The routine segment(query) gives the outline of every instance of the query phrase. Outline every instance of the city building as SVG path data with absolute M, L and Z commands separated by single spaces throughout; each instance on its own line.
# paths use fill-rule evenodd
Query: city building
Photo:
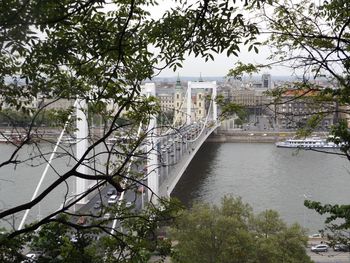
M 272 88 L 272 84 L 271 75 L 269 74 L 263 74 L 262 77 L 262 88 L 268 90 L 266 89 L 270 89 Z
M 157 87 L 156 88 L 156 95 L 159 100 L 160 105 L 162 112 L 173 112 L 174 110 L 174 88 L 172 87 L 163 87 L 159 86 Z
M 309 118 L 316 115 L 314 114 L 322 114 L 322 119 L 318 125 L 318 129 L 323 130 L 327 130 L 333 125 L 335 116 L 334 112 L 335 108 L 335 104 L 332 102 L 327 102 L 317 99 L 318 92 L 314 91 L 306 92 L 302 90 L 286 90 L 282 95 L 278 103 L 275 104 L 276 119 L 277 125 L 280 129 L 296 129 L 305 126 Z
M 260 115 L 267 114 L 267 115 L 271 114 L 271 101 L 272 101 L 271 97 L 266 94 L 264 90 L 255 88 L 251 83 L 245 85 L 238 89 L 231 89 L 230 101 L 236 104 L 243 106 L 247 110 L 249 114 L 254 115 Z
M 74 105 L 74 101 L 76 100 L 60 99 L 50 99 L 39 96 L 38 103 L 38 108 L 46 107 L 45 108 L 45 110 L 49 110 L 52 109 L 57 110 L 61 109 L 63 110 L 68 109 Z

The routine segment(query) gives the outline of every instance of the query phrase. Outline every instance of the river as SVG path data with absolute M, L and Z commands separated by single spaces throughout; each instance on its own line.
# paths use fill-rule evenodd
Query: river
M 26 161 L 17 165 L 7 165 L 0 168 L 0 209 L 6 209 L 30 200 L 46 166 L 44 158 L 48 161 L 54 145 L 41 145 L 42 157 L 38 159 L 38 149 L 34 145 L 25 145 L 14 158 L 19 161 Z M 31 222 L 58 209 L 64 200 L 65 195 L 71 196 L 74 190 L 71 186 L 71 180 L 68 180 L 68 184 L 63 184 L 52 192 L 38 205 L 32 208 L 26 222 Z M 57 179 L 60 173 L 69 167 L 73 166 L 74 162 L 71 158 L 62 156 L 66 155 L 62 147 L 58 152 L 47 174 L 39 191 L 40 193 L 55 180 Z M 6 161 L 13 152 L 15 147 L 8 144 L 0 144 L 0 163 Z M 13 224 L 17 227 L 24 213 L 17 213 L 14 217 L 9 218 L 5 221 L 0 221 L 0 226 L 8 228 Z M 66 151 L 72 151 L 68 149 Z
M 305 195 L 316 201 L 335 203 L 350 203 L 350 185 L 349 162 L 344 158 L 334 155 L 329 155 L 308 151 L 297 151 L 289 149 L 277 148 L 273 144 L 263 143 L 205 143 L 201 148 L 188 168 L 172 194 L 188 205 L 196 201 L 203 201 L 219 205 L 222 196 L 227 195 L 241 196 L 243 200 L 251 205 L 256 213 L 270 208 L 277 210 L 285 221 L 289 223 L 297 222 L 306 227 L 313 233 L 322 228 L 324 219 L 315 212 L 304 207 L 303 203 Z M 10 166 L 0 169 L 0 208 L 4 209 L 30 199 L 42 173 L 44 166 L 37 163 L 27 162 L 27 165 Z M 46 198 L 40 207 L 32 209 L 28 222 L 36 219 L 39 212 L 44 215 L 57 209 L 63 200 L 64 196 L 67 192 L 67 188 L 63 185 Z M 72 164 L 72 160 L 61 158 L 54 161 L 54 168 L 58 171 L 65 169 Z M 5 144 L 0 144 L 0 161 L 4 161 L 14 148 Z M 56 179 L 58 175 L 50 169 L 43 186 L 47 186 L 51 182 Z M 27 146 L 17 158 L 24 158 L 33 154 L 32 146 Z M 17 215 L 17 223 L 22 215 Z M 72 193 L 73 189 L 69 188 L 68 193 Z
M 292 149 L 278 148 L 273 144 L 265 143 L 204 143 L 176 187 L 172 195 L 178 198 L 187 206 L 196 201 L 202 201 L 214 204 L 219 204 L 221 198 L 225 195 L 239 196 L 253 207 L 255 212 L 260 212 L 267 209 L 273 209 L 279 212 L 283 220 L 290 224 L 296 222 L 309 229 L 310 234 L 316 232 L 323 227 L 324 218 L 315 212 L 304 207 L 303 203 L 305 196 L 313 200 L 325 203 L 350 204 L 350 186 L 349 161 L 343 157 L 310 151 L 297 151 Z

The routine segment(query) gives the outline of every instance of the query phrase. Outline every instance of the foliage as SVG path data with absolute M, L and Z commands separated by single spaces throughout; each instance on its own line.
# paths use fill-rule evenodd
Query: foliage
M 317 2 L 307 0 L 303 0 L 296 3 L 291 1 L 270 1 L 263 3 L 259 18 L 263 17 L 266 27 L 266 31 L 271 34 L 266 42 L 272 50 L 271 62 L 265 66 L 279 65 L 286 66 L 292 70 L 295 76 L 299 77 L 302 81 L 299 85 L 305 93 L 316 90 L 319 94 L 313 98 L 313 102 L 322 109 L 324 102 L 332 106 L 326 110 L 312 115 L 309 119 L 306 126 L 298 133 L 303 136 L 309 135 L 318 125 L 327 114 L 335 114 L 335 124 L 331 131 L 332 136 L 329 140 L 341 145 L 342 155 L 349 159 L 350 140 L 347 120 L 349 112 L 350 95 L 350 24 L 349 15 L 350 5 L 349 1 L 338 0 Z M 344 243 L 349 243 L 348 233 L 349 229 L 349 214 L 350 210 L 348 205 L 338 205 L 322 204 L 318 202 L 306 201 L 305 205 L 321 214 L 330 213 L 326 221 L 326 228 L 333 237 Z M 316 84 L 318 80 L 328 81 L 329 86 L 325 88 Z M 277 94 L 276 102 L 279 103 L 280 94 Z M 257 65 L 256 69 L 261 68 L 261 65 Z M 297 97 L 290 100 L 297 99 L 301 97 Z M 340 219 L 340 223 L 335 219 Z M 347 240 L 343 241 L 345 236 Z
M 135 192 L 147 174 L 129 171 L 128 167 L 134 158 L 136 164 L 145 166 L 146 160 L 140 158 L 139 147 L 150 132 L 147 127 L 151 116 L 157 116 L 160 110 L 154 98 L 142 96 L 141 85 L 144 80 L 151 79 L 167 67 L 177 70 L 187 53 L 213 60 L 213 54 L 222 52 L 237 55 L 240 43 L 249 43 L 255 50 L 255 36 L 258 32 L 256 25 L 245 20 L 238 10 L 235 1 L 222 2 L 207 0 L 199 0 L 194 3 L 183 1 L 173 1 L 174 7 L 170 8 L 159 18 L 154 18 L 151 13 L 159 4 L 153 0 L 99 0 L 29 1 L 9 0 L 0 5 L 0 108 L 3 113 L 8 108 L 23 127 L 15 129 L 23 139 L 17 145 L 12 143 L 13 153 L 0 164 L 0 168 L 15 167 L 20 164 L 47 163 L 50 152 L 45 145 L 35 141 L 39 131 L 34 127 L 41 123 L 42 118 L 58 126 L 64 126 L 74 111 L 71 107 L 56 111 L 46 111 L 53 102 L 63 100 L 85 100 L 89 106 L 83 113 L 94 115 L 89 120 L 89 148 L 78 159 L 72 155 L 72 151 L 60 146 L 60 159 L 71 158 L 75 164 L 57 172 L 55 179 L 32 200 L 0 211 L 0 220 L 5 220 L 39 204 L 53 191 L 62 185 L 65 190 L 61 208 L 38 221 L 27 225 L 23 229 L 11 231 L 2 241 L 2 245 L 6 243 L 10 252 L 13 245 L 12 240 L 42 227 L 42 232 L 32 238 L 35 245 L 47 247 L 47 254 L 58 253 L 57 248 L 51 247 L 54 237 L 60 240 L 59 228 L 78 229 L 83 232 L 89 229 L 98 229 L 110 234 L 110 225 L 101 223 L 102 214 L 96 215 L 86 214 L 88 225 L 82 226 L 70 220 L 57 220 L 58 215 L 70 212 L 75 204 L 93 192 L 98 193 L 109 184 L 120 192 Z M 121 225 L 126 224 L 132 233 L 136 231 L 138 236 L 126 235 L 116 226 L 115 233 L 106 243 L 114 245 L 122 240 L 125 247 L 139 255 L 147 255 L 151 249 L 145 240 L 156 226 L 157 220 L 149 220 L 150 212 L 156 214 L 161 213 L 159 205 L 136 214 L 130 215 L 127 210 L 120 210 L 117 218 Z M 68 202 L 67 198 L 72 191 L 69 180 L 78 178 L 87 181 L 91 187 Z M 83 251 L 75 248 L 63 237 L 64 252 L 60 250 L 61 259 L 65 259 L 68 250 L 77 257 L 85 255 Z M 18 158 L 31 142 L 33 151 L 30 158 L 22 160 Z M 107 144 L 109 138 L 123 135 L 129 143 L 118 141 L 111 147 Z M 101 131 L 97 134 L 92 134 L 91 129 L 97 119 L 101 120 Z M 88 166 L 88 172 L 80 172 L 80 166 Z M 88 251 L 86 261 L 92 260 L 92 253 Z M 171 213 L 170 205 L 165 205 L 166 212 Z M 251 1 L 253 7 L 262 1 Z M 59 225 L 44 226 L 56 221 Z M 53 146 L 57 141 L 46 140 Z M 33 106 L 39 98 L 40 106 Z M 112 256 L 116 250 L 111 250 Z
M 246 120 L 247 116 L 247 114 L 246 109 L 242 106 L 235 103 L 231 102 L 227 99 L 225 99 L 222 95 L 218 95 L 216 98 L 217 105 L 220 107 L 221 111 L 220 115 L 220 119 L 224 119 L 237 115 L 239 121 L 242 123 Z
M 1 163 L 0 167 L 17 164 L 22 161 L 16 159 L 17 154 L 23 150 L 25 144 L 34 143 L 36 151 L 44 154 L 41 145 L 32 140 L 37 132 L 34 128 L 44 110 L 50 106 L 52 101 L 82 99 L 88 103 L 90 113 L 94 115 L 91 119 L 102 118 L 102 131 L 99 137 L 89 137 L 90 147 L 81 159 L 77 160 L 72 169 L 68 167 L 58 175 L 56 180 L 37 197 L 33 200 L 0 212 L 1 219 L 31 208 L 39 203 L 52 191 L 60 185 L 67 185 L 67 196 L 70 191 L 67 180 L 77 177 L 96 184 L 79 198 L 103 187 L 108 183 L 113 185 L 118 191 L 135 190 L 137 181 L 144 178 L 139 174 L 128 173 L 126 168 L 138 151 L 138 146 L 147 134 L 147 127 L 150 117 L 159 113 L 155 98 L 146 98 L 141 95 L 141 85 L 144 80 L 151 79 L 167 67 L 175 69 L 181 65 L 185 55 L 191 54 L 213 60 L 213 54 L 228 51 L 228 55 L 239 51 L 238 44 L 245 42 L 254 46 L 255 36 L 258 32 L 256 25 L 245 20 L 242 14 L 238 12 L 235 2 L 221 2 L 206 0 L 189 3 L 185 1 L 174 1 L 174 6 L 170 8 L 159 18 L 153 17 L 150 11 L 157 7 L 157 2 L 152 0 L 108 1 L 103 0 L 27 1 L 5 1 L 0 7 L 0 82 L 1 108 L 22 112 L 31 118 L 29 127 L 15 130 L 25 133 L 24 140 L 14 148 L 14 153 Z M 142 126 L 141 139 L 132 139 L 130 144 L 116 143 L 112 149 L 106 146 L 107 139 L 115 135 L 124 133 L 131 138 L 136 136 L 140 122 Z M 72 109 L 68 108 L 49 116 L 50 120 L 61 126 L 69 119 Z M 75 204 L 66 204 L 60 210 L 31 226 L 27 229 L 31 231 L 49 222 L 50 218 L 67 210 Z M 81 163 L 90 167 L 91 174 L 83 174 L 77 171 Z M 106 162 L 101 164 L 97 147 L 101 147 L 107 156 Z M 11 237 L 24 233 L 25 229 L 12 233 Z M 38 108 L 32 103 L 40 98 L 41 103 Z M 30 159 L 30 163 L 43 156 L 39 154 Z M 64 155 L 71 157 L 71 152 L 63 149 Z M 112 161 L 117 156 L 120 160 L 117 164 Z M 11 123 L 17 128 L 22 123 Z M 255 6 L 259 1 L 251 1 Z
M 297 224 L 288 227 L 279 217 L 277 212 L 270 210 L 265 211 L 257 215 L 254 215 L 251 208 L 248 204 L 244 204 L 240 198 L 226 197 L 221 200 L 221 206 L 212 206 L 208 204 L 195 204 L 190 210 L 183 213 L 178 219 L 174 228 L 174 237 L 178 242 L 175 248 L 174 262 L 259 262 L 263 263 L 274 262 L 312 262 L 306 254 L 305 248 L 307 239 L 305 235 L 305 231 Z
M 133 207 L 127 208 L 123 202 L 117 207 L 105 208 L 105 212 L 110 212 L 113 216 L 109 219 L 105 219 L 97 216 L 86 225 L 74 225 L 73 223 L 76 217 L 65 215 L 61 215 L 51 221 L 35 232 L 30 232 L 25 235 L 25 240 L 22 236 L 9 239 L 6 239 L 5 233 L 1 235 L 2 240 L 1 255 L 2 262 L 19 262 L 25 258 L 21 253 L 21 248 L 27 247 L 27 251 L 38 254 L 38 258 L 36 262 L 40 263 L 57 262 L 97 262 L 148 262 L 152 254 L 157 253 L 165 256 L 170 254 L 171 246 L 169 240 L 162 240 L 158 239 L 158 230 L 166 224 L 169 224 L 178 211 L 181 206 L 175 201 L 171 203 L 165 202 L 161 203 L 162 209 L 151 207 L 142 211 L 135 211 Z M 119 222 L 125 231 L 117 231 L 113 234 L 109 233 L 111 223 L 114 219 L 121 220 L 123 215 L 123 220 Z
M 5 263 L 20 262 L 24 259 L 22 254 L 21 253 L 21 249 L 25 248 L 24 247 L 24 243 L 27 241 L 27 237 L 22 236 L 11 239 L 7 239 L 6 237 L 8 233 L 3 229 L 1 227 L 0 240 L 1 244 L 0 249 L 0 261 Z
M 350 230 L 349 232 L 350 226 L 350 205 L 327 204 L 323 204 L 317 201 L 305 200 L 304 205 L 310 209 L 312 209 L 322 215 L 327 215 L 325 222 L 326 226 L 322 231 L 327 237 L 331 245 L 339 244 L 344 244 L 350 247 Z
M 2 126 L 6 126 L 15 127 L 20 126 L 18 127 L 29 126 L 31 123 L 31 118 L 29 114 L 25 114 L 9 109 L 5 109 L 7 110 L 2 110 L 0 114 L 0 122 Z
M 348 114 L 347 107 L 349 103 L 350 69 L 349 58 L 350 29 L 349 22 L 349 2 L 341 0 L 319 2 L 304 0 L 295 3 L 291 1 L 279 1 L 265 1 L 261 6 L 261 10 L 253 9 L 252 13 L 256 15 L 257 21 L 261 21 L 259 30 L 267 33 L 267 40 L 263 43 L 271 49 L 270 62 L 263 64 L 249 64 L 238 63 L 236 67 L 230 71 L 229 75 L 239 76 L 245 73 L 250 73 L 274 66 L 290 68 L 294 76 L 302 81 L 298 83 L 293 83 L 293 89 L 302 87 L 304 91 L 315 90 L 321 91 L 318 97 L 314 99 L 316 104 L 326 100 L 333 105 L 325 112 L 320 112 L 320 118 L 330 114 L 337 114 L 339 119 L 341 114 Z M 329 87 L 325 88 L 321 85 L 316 85 L 315 80 L 328 81 Z
M 235 68 L 230 69 L 227 75 L 227 76 L 236 78 L 237 79 L 241 79 L 243 74 L 246 73 L 250 75 L 259 72 L 259 68 L 264 68 L 267 66 L 261 65 L 261 66 L 249 63 L 247 64 L 245 64 L 239 61 L 235 67 Z M 256 54 L 257 52 L 257 47 L 256 49 Z

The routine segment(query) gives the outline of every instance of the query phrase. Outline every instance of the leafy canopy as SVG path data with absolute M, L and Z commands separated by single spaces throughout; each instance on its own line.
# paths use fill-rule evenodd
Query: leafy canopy
M 291 226 L 287 226 L 280 218 L 277 212 L 271 210 L 267 210 L 257 215 L 253 215 L 252 208 L 247 204 L 243 203 L 241 199 L 226 196 L 222 200 L 220 206 L 205 204 L 195 204 L 190 211 L 186 211 L 181 215 L 177 221 L 173 231 L 174 239 L 178 241 L 173 257 L 175 262 L 259 262 L 263 263 L 276 262 L 312 262 L 306 254 L 305 250 L 307 239 L 305 232 L 299 225 L 295 224 Z
M 110 233 L 111 227 L 100 222 L 103 213 L 99 213 L 97 217 L 87 214 L 87 226 L 78 225 L 74 220 L 58 220 L 60 214 L 68 214 L 73 217 L 79 215 L 69 212 L 77 201 L 93 191 L 98 191 L 110 184 L 120 192 L 135 190 L 146 176 L 142 173 L 128 173 L 128 165 L 134 157 L 141 155 L 137 148 L 147 136 L 147 125 L 151 116 L 158 114 L 160 109 L 154 98 L 140 98 L 141 82 L 151 79 L 168 66 L 174 70 L 180 66 L 187 54 L 213 59 L 215 53 L 225 52 L 237 55 L 240 43 L 251 43 L 254 47 L 255 37 L 258 32 L 256 25 L 247 21 L 238 10 L 236 1 L 200 0 L 196 1 L 174 0 L 174 7 L 168 9 L 159 19 L 152 16 L 152 12 L 156 9 L 158 2 L 153 0 L 78 0 L 44 1 L 9 0 L 0 5 L 0 113 L 8 117 L 14 110 L 26 116 L 23 121 L 12 121 L 13 126 L 23 123 L 23 127 L 15 127 L 13 130 L 24 134 L 18 145 L 13 145 L 13 152 L 4 162 L 0 163 L 0 168 L 25 164 L 46 162 L 49 154 L 37 140 L 42 133 L 37 126 L 51 104 L 61 99 L 73 100 L 87 100 L 89 107 L 89 111 L 101 118 L 100 133 L 94 137 L 89 138 L 90 146 L 80 159 L 76 159 L 71 152 L 61 146 L 61 158 L 71 158 L 76 162 L 73 166 L 57 173 L 56 179 L 31 201 L 25 201 L 21 204 L 0 211 L 0 220 L 5 220 L 39 204 L 53 191 L 63 185 L 66 198 L 72 191 L 70 180 L 78 178 L 89 181 L 93 186 L 70 203 L 65 199 L 61 208 L 40 220 L 26 226 L 20 230 L 16 230 L 16 223 L 12 226 L 13 230 L 5 234 L 4 242 L 54 222 L 74 229 L 85 230 L 90 229 Z M 136 258 L 150 250 L 145 235 L 156 228 L 158 224 L 151 224 L 140 214 L 134 214 L 140 221 L 131 222 L 127 220 L 130 216 L 127 210 L 121 210 L 117 220 L 125 223 L 131 231 L 126 234 L 114 228 L 118 234 L 113 236 L 114 242 L 134 245 Z M 140 121 L 143 124 L 140 139 L 130 139 L 129 145 L 119 142 L 112 147 L 107 146 L 108 137 L 121 135 L 126 130 L 130 138 L 137 133 Z M 63 125 L 73 111 L 73 106 L 61 111 L 52 112 L 55 125 Z M 29 142 L 35 154 L 28 160 L 21 160 L 17 158 Z M 43 234 L 35 244 L 45 245 L 50 235 Z M 78 168 L 82 163 L 90 169 L 88 173 L 79 173 Z M 104 165 L 99 165 L 101 152 L 107 156 Z M 7 252 L 11 254 L 13 242 L 9 244 Z M 262 2 L 257 0 L 249 2 L 254 6 Z M 170 205 L 165 205 L 166 212 L 171 214 Z M 133 236 L 135 228 L 141 238 Z M 158 207 L 152 213 L 163 212 Z M 144 159 L 136 164 L 144 166 Z M 45 140 L 53 145 L 55 141 Z M 90 121 L 89 130 L 94 125 Z M 120 241 L 119 235 L 124 236 Z M 11 119 L 20 119 L 15 116 Z M 50 233 L 50 229 L 44 229 Z

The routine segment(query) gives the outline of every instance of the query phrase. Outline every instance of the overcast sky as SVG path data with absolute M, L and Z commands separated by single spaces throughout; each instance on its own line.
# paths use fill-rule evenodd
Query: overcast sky
M 246 47 L 242 46 L 238 57 L 233 56 L 227 57 L 226 54 L 222 54 L 214 55 L 216 61 L 211 61 L 205 62 L 204 59 L 198 58 L 191 56 L 187 58 L 183 65 L 183 68 L 178 69 L 177 72 L 173 72 L 172 70 L 168 69 L 161 72 L 160 77 L 171 77 L 176 76 L 179 72 L 180 76 L 199 76 L 201 73 L 203 77 L 208 76 L 224 76 L 228 74 L 229 69 L 233 68 L 238 61 L 245 63 L 267 63 L 267 58 L 270 54 L 270 50 L 266 47 L 259 47 L 259 52 L 257 55 L 254 51 L 248 52 Z M 174 6 L 174 1 L 164 0 L 160 0 L 160 5 L 149 10 L 154 18 L 160 18 L 164 11 L 168 9 L 172 6 Z M 260 73 L 269 73 L 273 75 L 284 76 L 291 74 L 289 70 L 285 68 L 280 67 L 269 70 L 267 69 Z
M 261 47 L 257 55 L 254 51 L 250 52 L 246 52 L 246 48 L 242 48 L 242 52 L 239 53 L 239 57 L 232 56 L 228 57 L 224 54 L 214 55 L 215 61 L 211 61 L 205 62 L 204 59 L 191 57 L 188 57 L 183 65 L 183 68 L 178 69 L 176 73 L 171 70 L 165 70 L 159 75 L 162 77 L 170 77 L 175 76 L 178 72 L 182 76 L 198 76 L 202 73 L 202 76 L 224 76 L 228 74 L 229 69 L 234 67 L 236 62 L 240 61 L 246 63 L 265 63 L 267 62 L 266 58 L 270 51 L 265 47 Z M 265 73 L 267 72 L 273 75 L 278 75 L 283 76 L 290 75 L 290 72 L 286 69 L 280 67 L 278 68 L 274 68 L 270 70 L 267 69 L 260 73 Z

